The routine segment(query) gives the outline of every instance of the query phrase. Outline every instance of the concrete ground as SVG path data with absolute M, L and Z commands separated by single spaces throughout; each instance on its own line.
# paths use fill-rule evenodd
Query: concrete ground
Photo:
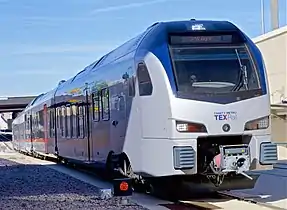
M 104 200 L 99 199 L 98 193 L 98 189 L 102 188 L 106 189 L 111 187 L 109 183 L 105 183 L 90 176 L 51 162 L 37 159 L 25 156 L 12 151 L 7 147 L 4 152 L 0 152 L 0 186 L 1 190 L 0 195 L 0 209 L 28 209 L 62 209 L 130 209 L 130 210 L 151 209 L 157 210 L 161 209 L 178 209 L 176 208 L 166 208 L 159 204 L 167 204 L 171 202 L 157 200 L 156 198 L 152 199 L 147 196 L 136 193 L 131 197 L 129 205 L 123 205 L 115 198 Z M 264 210 L 281 209 L 286 207 L 284 189 L 285 184 L 280 175 L 265 175 L 258 184 L 259 189 L 256 189 L 248 194 L 259 193 L 265 195 L 276 194 L 272 191 L 278 191 L 275 196 L 270 197 L 262 202 L 270 205 L 263 206 L 248 202 L 242 201 L 235 199 L 203 199 L 203 201 L 186 201 L 186 203 L 192 203 L 196 206 L 193 208 L 179 208 L 182 209 L 204 209 L 198 206 L 205 206 L 209 209 L 225 209 L 240 210 L 244 209 L 257 210 Z M 270 183 L 273 188 L 265 184 Z M 281 189 L 279 193 L 278 189 L 279 185 Z
M 42 161 L 11 152 L 4 155 L 0 154 L 0 198 L 0 209 L 14 210 L 23 209 L 35 209 L 40 210 L 53 209 L 58 210 L 97 209 L 113 209 L 146 210 L 148 209 L 134 203 L 130 202 L 126 205 L 122 205 L 120 199 L 116 197 L 113 197 L 109 199 L 100 199 L 100 189 L 99 187 L 80 180 L 72 176 L 51 168 L 57 166 L 46 161 L 47 166 L 41 164 Z

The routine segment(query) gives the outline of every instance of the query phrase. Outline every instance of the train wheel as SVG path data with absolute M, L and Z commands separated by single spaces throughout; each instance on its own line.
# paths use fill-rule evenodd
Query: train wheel
M 60 156 L 56 156 L 57 158 L 57 162 L 58 164 L 62 162 L 62 157 Z
M 125 154 L 121 154 L 119 160 L 119 164 L 121 171 L 122 175 L 126 176 L 127 177 L 133 178 L 133 174 L 134 176 L 133 172 L 130 162 L 128 158 Z
M 144 187 L 138 178 L 137 178 L 133 172 L 130 162 L 127 156 L 124 153 L 119 156 L 119 160 L 118 169 L 121 175 L 122 176 L 127 177 L 132 179 L 133 187 L 132 185 L 133 192 L 136 188 L 137 191 L 145 192 L 145 185 Z

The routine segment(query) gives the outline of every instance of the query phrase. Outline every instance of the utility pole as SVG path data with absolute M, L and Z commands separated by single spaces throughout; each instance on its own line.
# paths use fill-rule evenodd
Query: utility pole
M 271 2 L 270 1 L 271 5 L 271 24 L 272 30 L 274 30 L 278 28 L 279 28 L 279 13 L 278 4 L 278 0 L 270 0 Z
M 265 15 L 264 8 L 265 10 L 264 4 L 264 0 L 261 0 L 261 26 L 262 34 L 266 33 L 265 32 L 265 18 L 264 13 Z

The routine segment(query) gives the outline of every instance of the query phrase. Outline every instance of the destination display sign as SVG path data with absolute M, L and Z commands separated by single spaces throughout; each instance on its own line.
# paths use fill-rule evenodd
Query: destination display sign
M 171 44 L 213 44 L 228 43 L 232 43 L 232 35 L 217 35 L 213 36 L 170 36 L 170 40 Z

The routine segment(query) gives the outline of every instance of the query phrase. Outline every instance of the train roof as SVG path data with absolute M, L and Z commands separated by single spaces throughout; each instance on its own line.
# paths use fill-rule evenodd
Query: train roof
M 197 30 L 204 27 L 205 31 L 233 31 L 239 29 L 235 25 L 228 21 L 201 20 L 190 19 L 192 20 L 180 21 L 157 22 L 148 27 L 147 29 L 118 47 L 108 53 L 104 55 L 99 59 L 93 62 L 67 81 L 63 83 L 63 87 L 72 83 L 80 78 L 81 78 L 88 74 L 93 70 L 94 71 L 102 66 L 106 65 L 137 49 L 140 45 L 143 39 L 144 39 L 148 33 L 150 35 L 146 38 L 154 38 L 152 30 L 153 28 L 157 28 L 157 32 L 159 31 L 174 32 L 180 32 L 188 30 Z
M 153 39 L 160 32 L 164 31 L 168 33 L 173 33 L 191 31 L 198 31 L 202 30 L 209 31 L 234 31 L 238 29 L 234 24 L 228 21 L 202 20 L 198 20 L 192 19 L 190 20 L 178 21 L 158 22 L 154 23 L 141 33 L 108 53 L 104 55 L 99 59 L 95 61 L 87 66 L 73 77 L 67 80 L 68 81 L 63 80 L 59 82 L 57 87 L 50 91 L 46 93 L 41 94 L 32 101 L 27 107 L 35 105 L 52 97 L 52 95 L 58 90 L 63 89 L 79 79 L 84 77 L 89 74 L 92 70 L 95 71 L 101 67 L 110 63 L 122 57 L 123 56 L 136 50 L 140 47 L 144 39 Z M 159 40 L 163 37 L 157 37 L 157 40 Z M 157 44 L 155 40 L 154 44 Z
M 28 104 L 24 110 L 24 111 L 28 110 L 37 105 L 52 99 L 56 91 L 56 88 L 54 88 L 54 89 L 45 93 L 42 93 L 39 95 L 33 100 Z

